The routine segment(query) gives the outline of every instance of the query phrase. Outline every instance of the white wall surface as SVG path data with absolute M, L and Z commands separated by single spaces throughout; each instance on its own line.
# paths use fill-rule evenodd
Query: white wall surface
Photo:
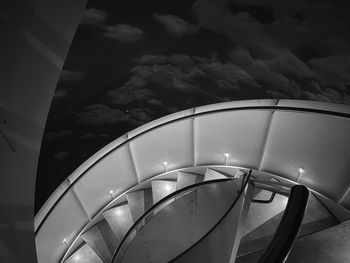
M 37 165 L 43 131 L 51 102 L 61 70 L 73 36 L 87 1 L 83 0 L 1 0 L 0 27 L 1 32 L 0 51 L 0 84 L 0 127 L 3 133 L 0 137 L 0 169 L 1 173 L 0 196 L 0 261 L 10 263 L 37 262 L 35 249 L 33 216 L 34 212 L 34 193 Z

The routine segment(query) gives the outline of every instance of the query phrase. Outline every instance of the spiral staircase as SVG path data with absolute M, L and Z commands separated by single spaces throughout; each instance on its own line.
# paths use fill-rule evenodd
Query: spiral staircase
M 37 214 L 33 217 L 34 195 L 37 166 L 46 119 L 58 79 L 71 42 L 87 1 L 55 0 L 49 1 L 4 0 L 1 16 L 6 37 L 2 40 L 1 62 L 6 74 L 2 74 L 2 88 L 0 92 L 0 125 L 2 138 L 0 142 L 2 181 L 0 185 L 2 219 L 0 226 L 0 254 L 2 262 L 107 262 L 113 259 L 121 244 L 120 254 L 124 256 L 136 243 L 139 233 L 165 212 L 185 199 L 170 195 L 188 187 L 195 187 L 205 179 L 207 169 L 226 178 L 214 179 L 212 185 L 222 185 L 214 180 L 238 179 L 234 171 L 240 170 L 246 173 L 251 170 L 252 182 L 256 186 L 250 201 L 247 189 L 241 192 L 244 197 L 239 204 L 242 209 L 249 203 L 246 213 L 228 214 L 235 219 L 228 229 L 234 231 L 240 229 L 230 240 L 240 240 L 226 247 L 237 262 L 255 262 L 261 259 L 278 232 L 277 224 L 281 224 L 287 201 L 286 188 L 276 184 L 304 185 L 311 191 L 299 234 L 286 262 L 349 262 L 350 182 L 349 178 L 350 120 L 350 106 L 327 103 L 291 100 L 260 100 L 229 102 L 190 109 L 167 116 L 127 133 L 102 149 L 85 162 L 58 187 Z M 197 249 L 223 225 L 225 213 L 218 213 L 214 227 L 208 224 L 196 239 L 188 239 L 195 243 L 171 260 L 179 262 Z M 206 255 L 208 251 L 219 258 L 216 250 L 202 249 L 200 254 Z M 238 198 L 219 198 L 220 200 L 233 202 Z M 144 215 L 148 216 L 140 224 L 135 224 Z M 125 213 L 125 217 L 118 217 L 118 213 Z M 212 199 L 221 196 L 213 194 Z

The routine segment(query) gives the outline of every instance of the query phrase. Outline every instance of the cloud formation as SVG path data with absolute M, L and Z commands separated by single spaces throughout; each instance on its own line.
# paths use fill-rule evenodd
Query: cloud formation
M 108 91 L 108 95 L 112 98 L 113 98 L 112 103 L 118 105 L 123 105 L 128 104 L 132 102 L 142 100 L 146 100 L 152 98 L 154 94 L 151 90 L 143 88 L 142 87 L 146 86 L 147 82 L 143 79 L 137 76 L 132 76 L 121 88 L 113 90 Z
M 124 112 L 118 109 L 111 108 L 106 105 L 100 104 L 93 104 L 95 105 L 90 105 L 83 107 L 80 113 L 76 114 L 78 122 L 82 124 L 85 124 L 94 126 L 115 125 L 122 122 L 130 124 L 134 126 L 141 125 L 153 119 L 151 116 L 154 112 L 147 108 L 135 108 Z
M 197 33 L 199 31 L 198 30 L 197 26 L 189 24 L 187 21 L 174 15 L 166 15 L 154 14 L 154 18 L 171 34 L 175 36 L 181 36 L 185 34 Z
M 93 8 L 88 8 L 90 9 L 86 9 L 84 14 L 80 22 L 80 24 L 91 25 L 101 25 L 105 22 L 107 17 L 107 13 L 105 11 Z
M 118 24 L 114 26 L 107 26 L 105 30 L 106 30 L 105 34 L 104 35 L 109 38 L 113 40 L 119 41 L 123 43 L 135 43 L 143 39 L 144 38 L 144 34 L 142 30 L 132 26 L 125 24 Z
M 230 62 L 223 64 L 219 62 L 212 62 L 214 63 L 199 64 L 199 68 L 215 79 L 217 83 L 219 88 L 225 89 L 229 89 L 240 90 L 240 84 L 244 84 L 253 87 L 257 87 L 255 80 L 244 70 L 238 66 L 231 63 Z
M 326 83 L 341 83 L 350 84 L 350 54 L 338 54 L 340 55 L 328 56 L 330 57 L 319 58 L 313 59 L 309 62 L 316 73 L 320 79 Z
M 64 139 L 69 137 L 73 135 L 74 133 L 73 131 L 66 129 L 62 129 L 55 132 L 48 132 L 44 134 L 45 141 L 51 141 L 57 139 Z
M 123 121 L 127 121 L 128 119 L 124 112 L 118 109 L 113 109 L 108 107 L 108 106 L 100 104 L 96 104 L 92 105 L 89 105 L 82 108 L 83 111 L 77 114 L 78 120 L 79 123 L 91 125 L 95 126 L 108 125 L 112 125 Z

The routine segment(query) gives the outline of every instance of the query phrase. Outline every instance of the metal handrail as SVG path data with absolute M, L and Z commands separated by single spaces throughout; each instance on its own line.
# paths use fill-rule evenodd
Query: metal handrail
M 116 259 L 123 247 L 125 242 L 130 235 L 145 218 L 162 205 L 177 196 L 182 195 L 187 192 L 192 191 L 195 189 L 205 185 L 224 182 L 236 179 L 237 178 L 231 177 L 233 178 L 216 179 L 202 182 L 185 187 L 170 194 L 163 198 L 155 204 L 148 209 L 132 226 L 124 236 L 114 253 L 112 258 L 111 259 L 111 263 Z
M 309 191 L 305 186 L 301 185 L 296 185 L 292 187 L 286 208 L 280 223 L 271 242 L 258 262 L 261 263 L 283 263 L 288 256 L 293 246 L 295 240 L 300 230 L 306 207 L 308 199 Z

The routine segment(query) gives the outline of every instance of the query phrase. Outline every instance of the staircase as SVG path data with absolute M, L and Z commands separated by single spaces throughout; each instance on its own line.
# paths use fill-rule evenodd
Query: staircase
M 81 235 L 83 242 L 64 262 L 72 263 L 77 262 L 105 263 L 110 262 L 116 249 L 128 231 L 139 218 L 152 206 L 170 194 L 185 187 L 205 181 L 234 177 L 239 178 L 242 173 L 239 169 L 232 174 L 207 168 L 204 174 L 182 171 L 177 173 L 176 179 L 154 179 L 143 189 L 126 193 L 124 202 L 104 211 L 102 220 L 92 226 Z M 297 241 L 286 262 L 349 262 L 350 258 L 345 247 L 350 245 L 350 223 L 342 224 L 315 195 L 310 194 L 307 207 Z M 266 203 L 252 202 L 244 221 L 240 227 L 240 240 L 235 263 L 250 263 L 257 262 L 272 238 L 283 215 L 288 199 L 284 194 L 276 194 L 272 200 L 271 192 L 256 187 L 253 194 L 253 200 L 264 200 Z M 155 224 L 160 226 L 161 222 L 150 222 L 151 216 L 145 218 L 143 222 L 129 235 L 132 240 L 138 231 L 138 236 L 131 252 L 135 254 L 140 253 L 137 257 L 146 258 L 151 255 L 143 254 L 147 250 L 139 244 L 150 242 L 163 243 L 156 235 L 147 233 L 147 228 L 140 229 L 146 224 L 151 226 Z M 177 198 L 174 198 L 152 211 L 153 215 L 159 212 L 166 206 L 172 203 Z M 181 216 L 176 213 L 167 220 L 182 221 Z M 194 207 L 185 209 L 194 209 L 199 216 L 200 212 L 200 203 Z M 196 197 L 191 193 L 187 196 L 189 205 Z M 209 196 L 203 195 L 204 204 L 212 202 Z M 192 218 L 185 218 L 183 224 L 195 222 Z M 213 216 L 207 213 L 205 217 L 203 213 L 200 218 Z M 128 257 L 125 262 L 135 262 Z M 154 262 L 162 262 L 154 257 Z M 161 252 L 148 252 L 154 255 Z M 134 247 L 141 247 L 139 251 Z M 326 252 L 328 248 L 333 251 Z M 123 255 L 128 254 L 122 250 Z M 177 234 L 170 231 L 175 236 Z
M 64 262 L 71 263 L 78 262 L 105 263 L 110 262 L 114 252 L 127 232 L 140 217 L 153 205 L 170 194 L 185 187 L 205 181 L 228 178 L 229 175 L 207 168 L 204 175 L 187 172 L 178 172 L 176 180 L 166 179 L 156 179 L 151 181 L 151 187 L 131 192 L 126 193 L 126 202 L 117 205 L 107 210 L 103 211 L 103 219 L 91 227 L 81 235 L 83 242 Z M 237 170 L 237 175 L 241 175 L 241 171 Z M 162 207 L 174 201 L 171 200 Z

